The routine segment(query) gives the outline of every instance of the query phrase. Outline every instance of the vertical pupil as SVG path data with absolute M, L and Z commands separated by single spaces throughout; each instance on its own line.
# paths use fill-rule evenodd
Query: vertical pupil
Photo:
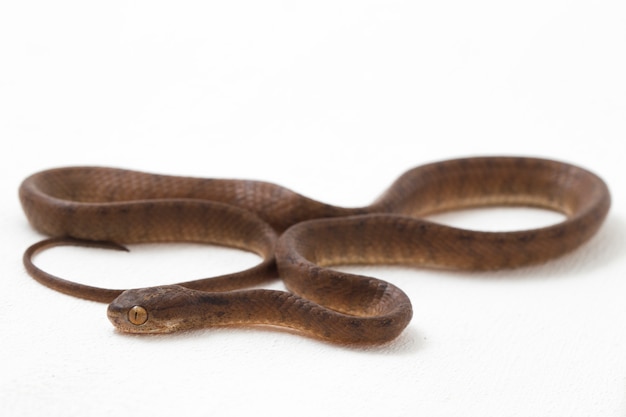
M 148 313 L 146 309 L 140 306 L 134 306 L 129 310 L 128 315 L 128 319 L 132 324 L 137 325 L 142 325 L 147 321 L 148 317 Z

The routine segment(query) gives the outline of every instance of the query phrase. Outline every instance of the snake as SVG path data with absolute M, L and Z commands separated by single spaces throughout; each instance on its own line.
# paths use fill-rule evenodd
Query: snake
M 346 208 L 320 202 L 270 182 L 239 179 L 187 177 L 147 173 L 119 168 L 87 166 L 53 168 L 30 175 L 19 186 L 19 198 L 30 225 L 48 238 L 27 248 L 23 259 L 27 272 L 39 282 L 55 290 L 81 298 L 108 303 L 107 316 L 120 333 L 166 333 L 219 326 L 256 325 L 285 328 L 299 334 L 338 344 L 381 344 L 398 338 L 414 316 L 410 298 L 399 288 L 383 279 L 342 271 L 339 265 L 405 265 L 442 270 L 481 271 L 516 268 L 545 262 L 571 252 L 590 239 L 598 230 L 609 212 L 611 197 L 606 183 L 592 171 L 564 162 L 532 157 L 490 156 L 461 158 L 434 162 L 412 168 L 400 176 L 370 206 Z M 147 288 L 115 289 L 92 287 L 49 274 L 35 265 L 34 256 L 44 250 L 57 245 L 77 245 L 126 250 L 125 245 L 160 242 L 189 242 L 227 246 L 258 254 L 261 262 L 248 269 L 218 276 Z M 518 206 L 543 208 L 564 214 L 561 222 L 528 230 L 482 231 L 454 227 L 428 220 L 428 216 L 447 211 L 490 206 Z M 286 290 L 267 289 L 262 286 L 273 280 L 281 279 Z

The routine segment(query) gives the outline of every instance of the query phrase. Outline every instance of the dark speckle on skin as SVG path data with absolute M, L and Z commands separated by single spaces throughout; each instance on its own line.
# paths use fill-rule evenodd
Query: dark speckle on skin
M 229 300 L 219 296 L 214 296 L 210 294 L 207 294 L 206 298 L 202 301 L 205 302 L 212 304 L 211 305 L 227 306 L 231 303 L 230 302 Z
M 362 323 L 360 321 L 356 320 L 351 320 L 349 323 L 352 328 L 356 328 L 361 327 Z
M 393 320 L 390 318 L 386 318 L 388 319 L 381 320 L 380 323 L 380 327 L 389 327 L 393 324 Z
M 519 242 L 526 243 L 531 241 L 534 240 L 535 236 L 534 234 L 530 233 L 526 234 L 524 234 L 520 235 L 517 239 Z
M 459 237 L 460 240 L 466 243 L 467 243 L 471 242 L 475 240 L 475 236 L 474 235 L 466 234 L 461 234 Z

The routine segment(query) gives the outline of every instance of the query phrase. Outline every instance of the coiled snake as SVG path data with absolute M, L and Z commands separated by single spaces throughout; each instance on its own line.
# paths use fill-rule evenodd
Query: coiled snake
M 610 207 L 610 194 L 602 179 L 579 167 L 550 160 L 514 157 L 486 157 L 450 160 L 417 167 L 403 174 L 369 207 L 343 208 L 317 202 L 274 184 L 256 181 L 194 178 L 157 175 L 110 168 L 88 167 L 59 168 L 34 174 L 23 182 L 19 191 L 22 206 L 33 228 L 54 237 L 31 246 L 24 255 L 25 267 L 34 278 L 49 287 L 74 296 L 109 303 L 108 318 L 122 332 L 157 333 L 219 325 L 242 324 L 268 324 L 288 327 L 315 337 L 338 343 L 382 343 L 397 337 L 413 317 L 410 300 L 402 290 L 383 280 L 332 270 L 334 264 L 403 264 L 474 271 L 516 267 L 540 263 L 572 251 L 591 237 L 601 225 Z M 143 289 L 113 290 L 90 287 L 49 275 L 34 265 L 31 258 L 39 251 L 58 244 L 78 244 L 123 249 L 122 244 L 175 241 L 196 242 L 224 245 L 254 252 L 262 257 L 262 262 L 251 269 L 229 275 Z M 423 220 L 423 216 L 448 210 L 495 205 L 516 205 L 542 207 L 563 213 L 567 219 L 550 227 L 510 232 L 478 232 L 451 227 Z M 279 276 L 290 291 L 245 288 L 262 284 Z

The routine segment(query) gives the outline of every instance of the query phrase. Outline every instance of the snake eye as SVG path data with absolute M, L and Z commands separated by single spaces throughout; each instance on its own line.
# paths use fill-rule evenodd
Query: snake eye
M 132 324 L 137 325 L 142 325 L 147 321 L 148 317 L 148 312 L 144 307 L 140 306 L 134 306 L 129 310 L 128 315 L 128 319 Z

